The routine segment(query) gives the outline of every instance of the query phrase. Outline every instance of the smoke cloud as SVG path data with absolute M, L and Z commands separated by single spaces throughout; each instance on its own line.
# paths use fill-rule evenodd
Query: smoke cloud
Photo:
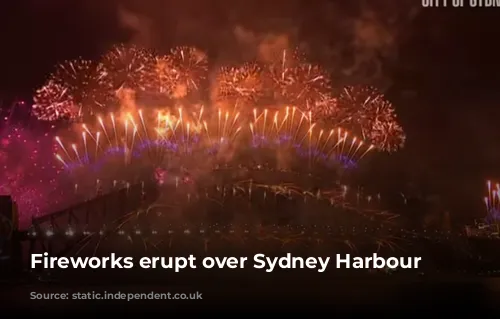
M 117 12 L 118 18 L 121 26 L 126 29 L 132 32 L 132 37 L 131 42 L 138 45 L 145 47 L 151 47 L 153 44 L 152 38 L 152 25 L 150 20 L 146 17 L 128 10 L 122 6 L 119 6 Z
M 358 2 L 349 4 L 329 1 L 312 2 L 306 6 L 298 1 L 276 1 L 272 3 L 257 1 L 251 4 L 218 0 L 210 6 L 187 0 L 183 3 L 175 5 L 169 1 L 154 4 L 132 1 L 133 9 L 118 7 L 117 14 L 122 26 L 133 33 L 131 42 L 161 50 L 165 50 L 174 45 L 192 45 L 208 51 L 212 62 L 218 65 L 253 60 L 268 61 L 275 58 L 284 50 L 298 47 L 307 54 L 309 59 L 320 64 L 333 74 L 337 82 L 345 83 L 354 82 L 386 86 L 390 85 L 390 75 L 384 71 L 384 62 L 394 63 L 398 58 L 398 51 L 401 39 L 406 33 L 411 32 L 411 23 L 419 12 L 416 5 L 409 1 L 400 1 L 397 6 L 387 1 L 378 1 L 376 6 L 371 3 Z

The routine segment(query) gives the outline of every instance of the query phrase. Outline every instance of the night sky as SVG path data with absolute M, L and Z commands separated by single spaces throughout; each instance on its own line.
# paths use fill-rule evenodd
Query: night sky
M 263 43 L 278 45 L 301 46 L 312 60 L 320 63 L 331 72 L 334 83 L 371 83 L 383 88 L 394 104 L 408 136 L 406 150 L 391 157 L 377 160 L 370 175 L 396 183 L 412 181 L 429 193 L 442 194 L 443 200 L 456 211 L 468 210 L 470 205 L 480 203 L 485 178 L 500 178 L 500 68 L 499 27 L 500 9 L 419 9 L 419 0 L 351 1 L 347 7 L 344 1 L 300 1 L 186 0 L 182 1 L 154 0 L 121 1 L 115 0 L 16 0 L 2 5 L 0 12 L 0 37 L 2 45 L 0 64 L 0 94 L 6 99 L 17 97 L 29 99 L 35 89 L 41 86 L 58 61 L 79 57 L 97 58 L 111 45 L 122 42 L 138 44 L 162 52 L 174 45 L 195 45 L 207 51 L 215 65 L 251 59 Z M 464 198 L 464 204 L 455 199 Z

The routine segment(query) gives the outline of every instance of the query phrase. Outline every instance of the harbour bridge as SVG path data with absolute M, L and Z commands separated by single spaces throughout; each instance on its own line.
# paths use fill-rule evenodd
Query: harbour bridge
M 225 249 L 236 249 L 236 242 L 249 242 L 253 244 L 237 248 L 239 253 L 250 254 L 248 246 L 257 252 L 273 249 L 277 251 L 298 249 L 310 253 L 315 245 L 329 246 L 328 250 L 338 253 L 359 253 L 375 251 L 392 255 L 401 247 L 419 256 L 434 251 L 432 259 L 451 260 L 457 262 L 476 258 L 478 254 L 485 257 L 484 251 L 494 251 L 493 247 L 499 244 L 497 240 L 472 238 L 465 232 L 455 232 L 431 230 L 414 231 L 402 228 L 396 224 L 381 224 L 377 221 L 359 226 L 357 221 L 349 226 L 347 217 L 354 213 L 345 208 L 340 213 L 340 219 L 333 219 L 323 224 L 292 224 L 287 220 L 281 223 L 279 213 L 272 222 L 265 225 L 250 221 L 233 223 L 231 218 L 225 220 L 217 201 L 195 200 L 182 211 L 183 218 L 171 224 L 153 214 L 142 223 L 137 217 L 133 225 L 126 225 L 130 217 L 151 208 L 163 196 L 178 198 L 175 189 L 161 190 L 155 182 L 139 182 L 110 189 L 78 204 L 45 216 L 33 218 L 31 226 L 25 230 L 16 229 L 15 203 L 8 197 L 2 197 L 0 202 L 3 215 L 1 246 L 2 264 L 17 270 L 25 269 L 31 254 L 47 252 L 50 256 L 85 255 L 96 255 L 97 247 L 103 238 L 110 238 L 106 253 L 123 251 L 131 254 L 140 245 L 140 255 L 149 255 L 145 246 L 158 247 L 160 242 L 167 246 L 167 254 L 192 253 L 206 253 L 207 245 L 219 245 Z M 258 210 L 273 214 L 296 209 L 302 204 L 296 201 L 282 201 L 276 199 L 272 210 L 261 202 L 253 203 Z M 225 209 L 231 211 L 244 211 L 244 202 L 227 200 Z M 213 205 L 218 215 L 216 222 L 206 221 Z M 321 210 L 325 205 L 307 203 L 307 209 Z M 180 244 L 176 251 L 172 251 L 171 243 L 175 240 Z M 189 210 L 194 210 L 193 215 L 198 216 L 196 220 L 189 220 Z M 168 215 L 175 215 L 175 208 L 170 206 Z M 92 250 L 80 254 L 82 247 L 88 247 Z M 158 240 L 152 244 L 151 235 L 155 235 Z M 458 252 L 466 246 L 468 251 Z
M 93 233 L 104 235 L 120 221 L 120 217 L 149 205 L 157 199 L 157 188 L 151 183 L 140 182 L 132 185 L 128 184 L 121 187 L 114 187 L 110 191 L 98 194 L 82 202 L 62 210 L 39 217 L 34 217 L 29 228 L 24 230 L 18 229 L 16 224 L 17 216 L 17 206 L 10 196 L 0 196 L 0 207 L 2 214 L 0 252 L 4 260 L 9 260 L 9 265 L 14 264 L 16 268 L 22 269 L 22 265 L 28 260 L 31 254 L 46 252 L 55 256 L 64 256 L 74 247 L 75 243 L 80 242 Z

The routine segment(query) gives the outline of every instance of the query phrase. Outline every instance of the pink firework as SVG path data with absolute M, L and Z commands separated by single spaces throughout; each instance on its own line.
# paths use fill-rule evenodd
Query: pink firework
M 0 195 L 11 195 L 19 207 L 19 223 L 21 228 L 27 227 L 33 217 L 57 210 L 56 206 L 60 205 L 62 198 L 59 175 L 60 170 L 53 158 L 54 147 L 52 138 L 47 133 L 39 136 L 25 128 L 18 126 L 9 126 L 0 130 Z

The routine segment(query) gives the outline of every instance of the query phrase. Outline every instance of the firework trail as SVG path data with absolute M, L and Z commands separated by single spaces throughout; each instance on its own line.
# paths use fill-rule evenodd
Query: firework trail
M 487 181 L 486 186 L 487 184 L 487 194 L 484 198 L 484 202 L 486 207 L 487 213 L 487 221 L 494 222 L 500 221 L 500 183 L 492 183 L 492 181 Z
M 301 170 L 318 166 L 340 165 L 350 167 L 369 153 L 374 147 L 338 128 L 327 130 L 316 126 L 310 115 L 302 113 L 297 108 L 284 108 L 282 112 L 265 110 L 260 113 L 255 109 L 248 114 L 237 111 L 225 111 L 221 109 L 212 116 L 204 115 L 203 109 L 192 115 L 180 107 L 175 113 L 137 111 L 118 115 L 110 114 L 106 117 L 99 117 L 96 124 L 85 124 L 81 126 L 80 136 L 55 139 L 59 146 L 56 156 L 63 166 L 72 171 L 83 168 L 84 176 L 90 177 L 93 167 L 106 167 L 98 170 L 109 174 L 113 171 L 135 172 L 134 166 L 146 171 L 148 166 L 151 176 L 156 168 L 177 169 L 183 167 L 192 172 L 210 171 L 214 168 L 223 165 L 249 163 L 270 165 L 278 169 L 286 169 L 297 165 L 296 159 L 306 160 L 306 166 L 301 166 Z
M 486 194 L 483 199 L 486 210 L 486 214 L 485 218 L 479 220 L 475 220 L 474 226 L 470 225 L 465 227 L 466 234 L 470 237 L 495 238 L 499 238 L 500 234 L 500 183 L 496 183 L 489 180 L 486 183 Z

